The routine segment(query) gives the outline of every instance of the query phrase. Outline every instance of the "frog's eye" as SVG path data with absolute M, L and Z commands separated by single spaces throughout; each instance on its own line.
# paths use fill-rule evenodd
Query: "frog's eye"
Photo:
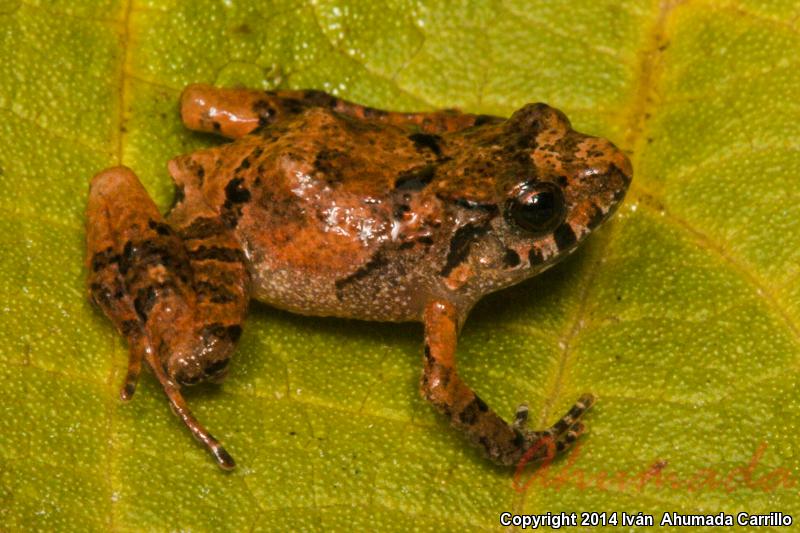
M 508 202 L 506 212 L 507 216 L 518 226 L 526 231 L 537 235 L 541 235 L 552 231 L 562 223 L 565 216 L 565 200 L 562 192 L 555 184 L 547 182 L 527 182 L 517 189 L 514 196 Z

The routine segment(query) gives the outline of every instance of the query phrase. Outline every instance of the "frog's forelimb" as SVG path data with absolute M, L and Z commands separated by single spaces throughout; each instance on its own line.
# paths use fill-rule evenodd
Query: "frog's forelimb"
M 462 381 L 457 372 L 455 357 L 458 329 L 458 313 L 454 306 L 445 301 L 434 301 L 427 305 L 424 316 L 425 335 L 424 366 L 421 382 L 421 392 L 438 410 L 450 418 L 452 425 L 459 429 L 474 443 L 483 449 L 488 458 L 501 465 L 515 465 L 524 458 L 529 462 L 546 460 L 550 453 L 560 453 L 570 446 L 585 429 L 580 419 L 594 402 L 594 396 L 585 393 L 565 416 L 545 431 L 530 431 L 526 429 L 528 407 L 523 405 L 517 409 L 514 422 L 510 425 L 500 417 L 467 385 Z M 525 452 L 534 447 L 530 455 Z M 552 441 L 552 450 L 548 444 Z
M 416 113 L 390 112 L 353 103 L 316 90 L 296 90 L 264 91 L 248 89 L 230 89 L 213 87 L 201 84 L 194 84 L 186 87 L 181 96 L 181 114 L 184 124 L 190 129 L 218 134 L 231 139 L 238 139 L 261 128 L 268 127 L 314 107 L 328 108 L 340 114 L 359 120 L 366 120 L 389 124 L 424 134 L 438 134 L 458 131 L 483 124 L 503 122 L 501 117 L 462 113 L 454 110 Z

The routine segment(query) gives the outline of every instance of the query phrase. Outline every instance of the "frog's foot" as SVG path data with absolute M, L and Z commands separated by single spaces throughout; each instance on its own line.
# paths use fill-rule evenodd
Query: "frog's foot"
M 581 396 L 578 400 L 563 417 L 549 428 L 542 431 L 530 431 L 526 429 L 528 418 L 528 407 L 524 404 L 519 406 L 516 412 L 515 419 L 512 425 L 523 436 L 525 443 L 523 456 L 528 463 L 548 459 L 552 459 L 553 455 L 561 453 L 567 450 L 586 429 L 580 419 L 595 402 L 594 396 L 588 393 Z
M 514 465 L 524 458 L 527 462 L 542 460 L 567 449 L 585 431 L 580 419 L 594 401 L 591 395 L 583 395 L 566 415 L 549 429 L 542 431 L 530 431 L 525 428 L 528 417 L 528 408 L 523 405 L 518 408 L 513 422 L 509 425 L 491 409 L 461 380 L 456 371 L 455 356 L 457 329 L 457 315 L 454 306 L 444 301 L 434 301 L 426 307 L 424 318 L 425 328 L 425 353 L 424 370 L 421 381 L 421 393 L 440 411 L 450 418 L 452 425 L 459 429 L 473 442 L 482 448 L 491 460 L 502 465 Z

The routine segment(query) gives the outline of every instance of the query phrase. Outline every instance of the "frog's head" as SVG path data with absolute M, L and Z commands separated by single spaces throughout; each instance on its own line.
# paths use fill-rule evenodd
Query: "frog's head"
M 575 132 L 562 112 L 540 103 L 527 105 L 518 111 L 503 125 L 505 150 L 512 147 L 515 163 L 499 181 L 500 209 L 502 221 L 495 222 L 505 225 L 503 235 L 510 263 L 516 263 L 517 276 L 527 277 L 546 268 L 575 249 L 583 239 L 606 220 L 619 206 L 631 181 L 632 169 L 629 159 L 609 141 Z

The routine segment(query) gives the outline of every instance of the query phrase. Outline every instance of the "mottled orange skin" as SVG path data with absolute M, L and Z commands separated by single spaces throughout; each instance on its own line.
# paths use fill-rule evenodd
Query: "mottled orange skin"
M 173 159 L 168 166 L 178 189 L 175 205 L 164 221 L 132 172 L 123 167 L 106 170 L 92 180 L 87 216 L 90 295 L 128 339 L 132 358 L 123 398 L 131 396 L 143 357 L 151 365 L 177 411 L 197 437 L 209 446 L 223 467 L 233 467 L 233 460 L 187 411 L 179 392 L 179 385 L 223 377 L 251 297 L 297 313 L 386 321 L 423 321 L 426 335 L 422 393 L 495 462 L 513 465 L 542 436 L 551 437 L 561 451 L 584 430 L 579 418 L 594 400 L 586 394 L 564 418 L 544 433 L 524 429 L 526 409 L 520 409 L 513 425 L 502 420 L 459 379 L 455 365 L 456 336 L 471 307 L 486 294 L 535 275 L 576 249 L 582 240 L 612 214 L 626 192 L 632 174 L 629 160 L 609 141 L 576 133 L 562 113 L 543 104 L 526 105 L 508 119 L 450 111 L 411 114 L 387 112 L 356 105 L 316 91 L 265 92 L 194 85 L 183 91 L 180 114 L 191 129 L 218 133 L 236 141 Z

